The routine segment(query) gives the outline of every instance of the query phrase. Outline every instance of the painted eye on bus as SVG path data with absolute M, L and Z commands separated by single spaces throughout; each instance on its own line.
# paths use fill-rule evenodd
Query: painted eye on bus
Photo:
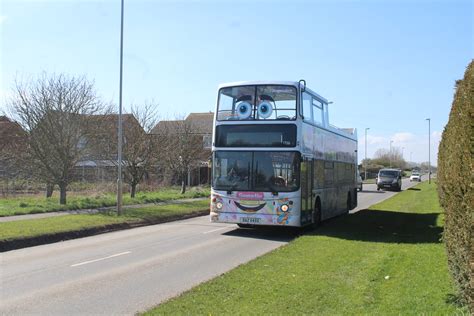
M 245 119 L 249 117 L 251 113 L 251 104 L 247 102 L 242 102 L 238 105 L 237 110 L 237 114 L 240 119 Z
M 269 102 L 263 101 L 258 106 L 258 114 L 260 118 L 269 118 L 272 114 L 273 110 L 271 105 Z

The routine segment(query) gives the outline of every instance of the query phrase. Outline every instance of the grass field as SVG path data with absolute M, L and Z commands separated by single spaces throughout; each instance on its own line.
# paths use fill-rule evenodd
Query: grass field
M 103 207 L 116 205 L 116 199 L 114 194 L 98 194 L 94 195 L 72 195 L 68 196 L 67 205 L 60 205 L 58 197 L 56 195 L 49 199 L 42 196 L 38 196 L 6 198 L 0 198 L 0 216 L 6 216 L 26 214 L 49 212 L 68 210 L 85 209 Z M 124 205 L 151 203 L 179 199 L 203 197 L 209 196 L 211 190 L 206 187 L 194 187 L 189 189 L 185 194 L 180 194 L 180 188 L 164 188 L 155 192 L 138 192 L 134 200 L 127 194 L 123 194 L 123 201 Z
M 329 315 L 361 314 L 378 315 L 443 315 L 461 313 L 467 314 L 467 310 L 455 305 L 454 289 L 448 273 L 444 245 L 440 242 L 443 220 L 437 197 L 435 184 L 422 183 L 364 211 L 330 220 L 314 231 L 308 232 L 284 246 L 197 287 L 147 312 L 146 315 L 221 315 L 248 314 L 283 315 L 306 314 Z
M 0 241 L 32 237 L 48 234 L 69 232 L 92 228 L 99 228 L 107 225 L 128 223 L 128 224 L 157 221 L 162 218 L 178 215 L 190 214 L 197 211 L 203 210 L 207 210 L 209 206 L 209 200 L 196 201 L 184 203 L 155 206 L 149 206 L 138 208 L 125 208 L 123 216 L 118 216 L 111 212 L 109 214 L 73 215 L 69 215 L 39 219 L 15 221 L 0 223 Z

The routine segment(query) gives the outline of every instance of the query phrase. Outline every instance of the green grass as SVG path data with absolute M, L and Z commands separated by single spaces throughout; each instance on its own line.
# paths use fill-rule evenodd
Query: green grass
M 329 315 L 361 314 L 376 315 L 443 315 L 460 313 L 468 311 L 453 304 L 454 290 L 448 273 L 444 246 L 440 241 L 443 220 L 437 197 L 435 184 L 422 183 L 415 188 L 401 193 L 364 211 L 330 220 L 314 231 L 309 232 L 278 249 L 199 286 L 147 312 L 146 315 L 261 315 L 283 315 L 306 314 Z
M 60 205 L 56 191 L 56 195 L 49 199 L 37 196 L 8 198 L 0 198 L 0 216 L 6 216 L 26 214 L 50 212 L 68 210 L 85 209 L 112 206 L 116 205 L 116 199 L 114 194 L 80 195 L 70 195 L 68 196 L 66 205 Z M 133 200 L 128 194 L 123 194 L 123 203 L 126 205 L 151 203 L 179 199 L 203 197 L 209 196 L 210 192 L 209 188 L 203 187 L 194 187 L 189 189 L 185 194 L 180 194 L 180 188 L 165 188 L 155 192 L 138 192 Z
M 68 215 L 38 219 L 15 221 L 0 223 L 0 241 L 39 236 L 47 234 L 60 233 L 80 230 L 90 228 L 98 228 L 113 224 L 151 222 L 164 218 L 176 215 L 190 214 L 200 210 L 207 210 L 209 206 L 209 200 L 196 201 L 184 203 L 155 206 L 149 206 L 138 208 L 125 208 L 123 216 L 118 216 L 112 212 L 105 214 L 97 214 L 87 215 L 83 214 L 77 215 Z

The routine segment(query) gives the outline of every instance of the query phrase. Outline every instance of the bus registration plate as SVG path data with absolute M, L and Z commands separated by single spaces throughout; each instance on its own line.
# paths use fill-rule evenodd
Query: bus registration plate
M 260 223 L 261 219 L 262 218 L 248 217 L 241 217 L 240 220 L 241 223 L 258 224 Z

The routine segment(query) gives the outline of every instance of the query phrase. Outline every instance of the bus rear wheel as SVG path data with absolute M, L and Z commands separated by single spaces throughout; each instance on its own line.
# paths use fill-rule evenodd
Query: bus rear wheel
M 321 205 L 318 199 L 315 205 L 313 213 L 312 226 L 314 228 L 318 227 L 320 225 L 321 221 Z
M 346 213 L 347 215 L 352 208 L 352 200 L 350 192 L 349 191 L 347 198 L 346 211 Z

